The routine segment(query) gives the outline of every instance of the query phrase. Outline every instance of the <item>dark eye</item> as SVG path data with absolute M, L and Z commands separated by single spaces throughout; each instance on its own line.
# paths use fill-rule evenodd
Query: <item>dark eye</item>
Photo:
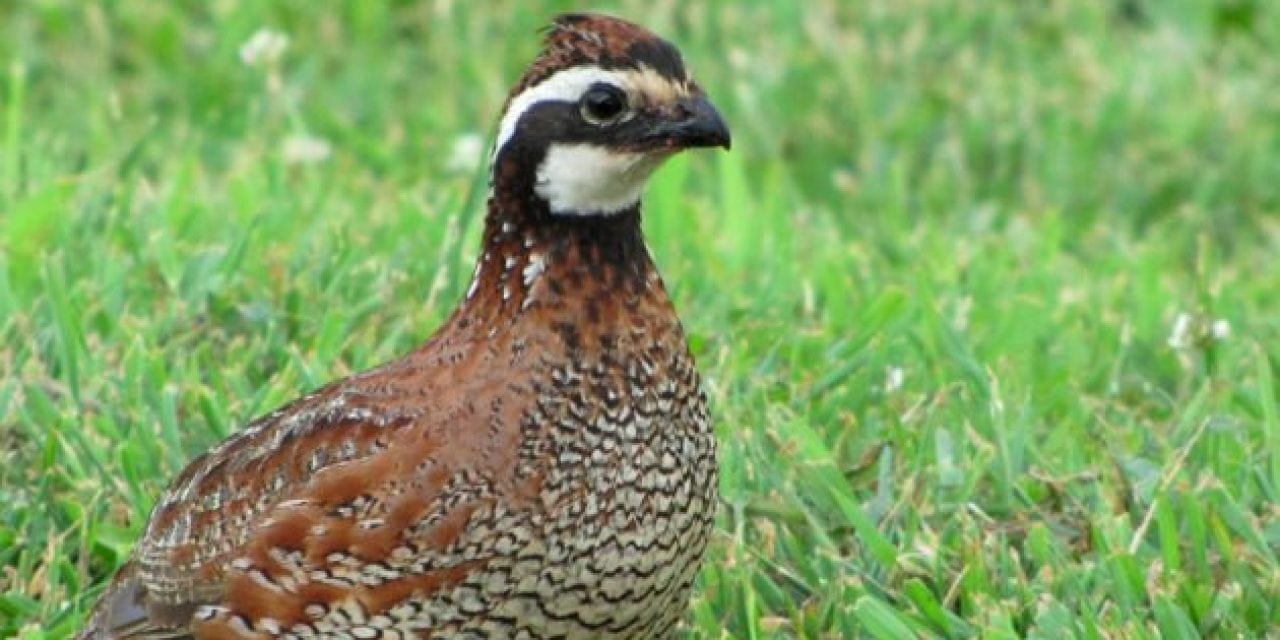
M 619 116 L 626 109 L 626 96 L 619 88 L 605 84 L 597 84 L 585 93 L 581 99 L 581 111 L 584 118 L 595 124 L 607 124 Z

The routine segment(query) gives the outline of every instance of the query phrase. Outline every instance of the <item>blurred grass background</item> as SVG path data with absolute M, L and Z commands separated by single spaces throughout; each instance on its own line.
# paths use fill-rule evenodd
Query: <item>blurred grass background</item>
M 697 3 L 651 0 L 597 3 L 673 39 L 734 128 L 734 153 L 681 156 L 658 174 L 646 200 L 646 230 L 700 358 L 723 447 L 720 525 L 688 620 L 691 638 L 1173 638 L 1266 636 L 1280 623 L 1280 315 L 1280 6 L 1261 0 L 989 1 L 929 0 Z M 300 391 L 398 355 L 429 334 L 462 292 L 477 241 L 486 148 L 506 90 L 538 48 L 537 30 L 568 2 L 34 1 L 0 3 L 0 637 L 64 638 L 130 547 L 159 491 L 191 456 Z M 278 58 L 246 64 L 240 49 L 264 28 L 289 38 Z

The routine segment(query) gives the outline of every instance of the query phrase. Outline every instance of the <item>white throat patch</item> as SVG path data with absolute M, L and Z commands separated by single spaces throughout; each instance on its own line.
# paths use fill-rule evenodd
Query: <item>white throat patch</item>
M 535 193 L 548 202 L 551 213 L 572 215 L 611 214 L 627 209 L 638 202 L 651 174 L 671 154 L 660 152 L 621 152 L 590 144 L 554 144 L 549 147 L 544 161 L 537 168 Z
M 545 158 L 536 171 L 535 193 L 548 202 L 552 213 L 588 215 L 617 213 L 637 203 L 651 174 L 672 152 L 625 152 L 589 144 L 550 144 Z M 595 83 L 606 83 L 625 90 L 633 109 L 645 104 L 672 102 L 688 92 L 688 84 L 674 83 L 649 66 L 625 69 L 605 69 L 591 64 L 561 70 L 513 97 L 501 121 L 493 150 L 492 162 L 515 135 L 522 118 L 538 104 L 550 101 L 576 103 Z

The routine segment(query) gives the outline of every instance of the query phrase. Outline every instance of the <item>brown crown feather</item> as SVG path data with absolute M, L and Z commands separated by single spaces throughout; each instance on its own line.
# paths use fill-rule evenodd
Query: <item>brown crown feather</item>
M 672 79 L 683 80 L 687 78 L 682 59 L 677 49 L 668 42 L 642 26 L 619 18 L 597 14 L 571 13 L 557 16 L 546 30 L 543 49 L 511 91 L 512 98 L 561 70 L 586 64 L 592 64 L 605 68 L 650 66 Z

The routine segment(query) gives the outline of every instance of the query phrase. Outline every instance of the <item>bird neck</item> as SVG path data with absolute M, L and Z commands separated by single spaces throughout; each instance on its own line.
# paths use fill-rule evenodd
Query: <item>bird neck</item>
M 670 309 L 670 302 L 643 239 L 639 205 L 608 215 L 551 214 L 546 202 L 533 193 L 532 181 L 504 180 L 498 175 L 489 201 L 481 250 L 470 287 L 453 320 L 470 328 L 491 331 L 529 318 L 537 322 L 583 322 L 597 325 L 607 331 L 609 326 L 657 304 L 660 311 Z

